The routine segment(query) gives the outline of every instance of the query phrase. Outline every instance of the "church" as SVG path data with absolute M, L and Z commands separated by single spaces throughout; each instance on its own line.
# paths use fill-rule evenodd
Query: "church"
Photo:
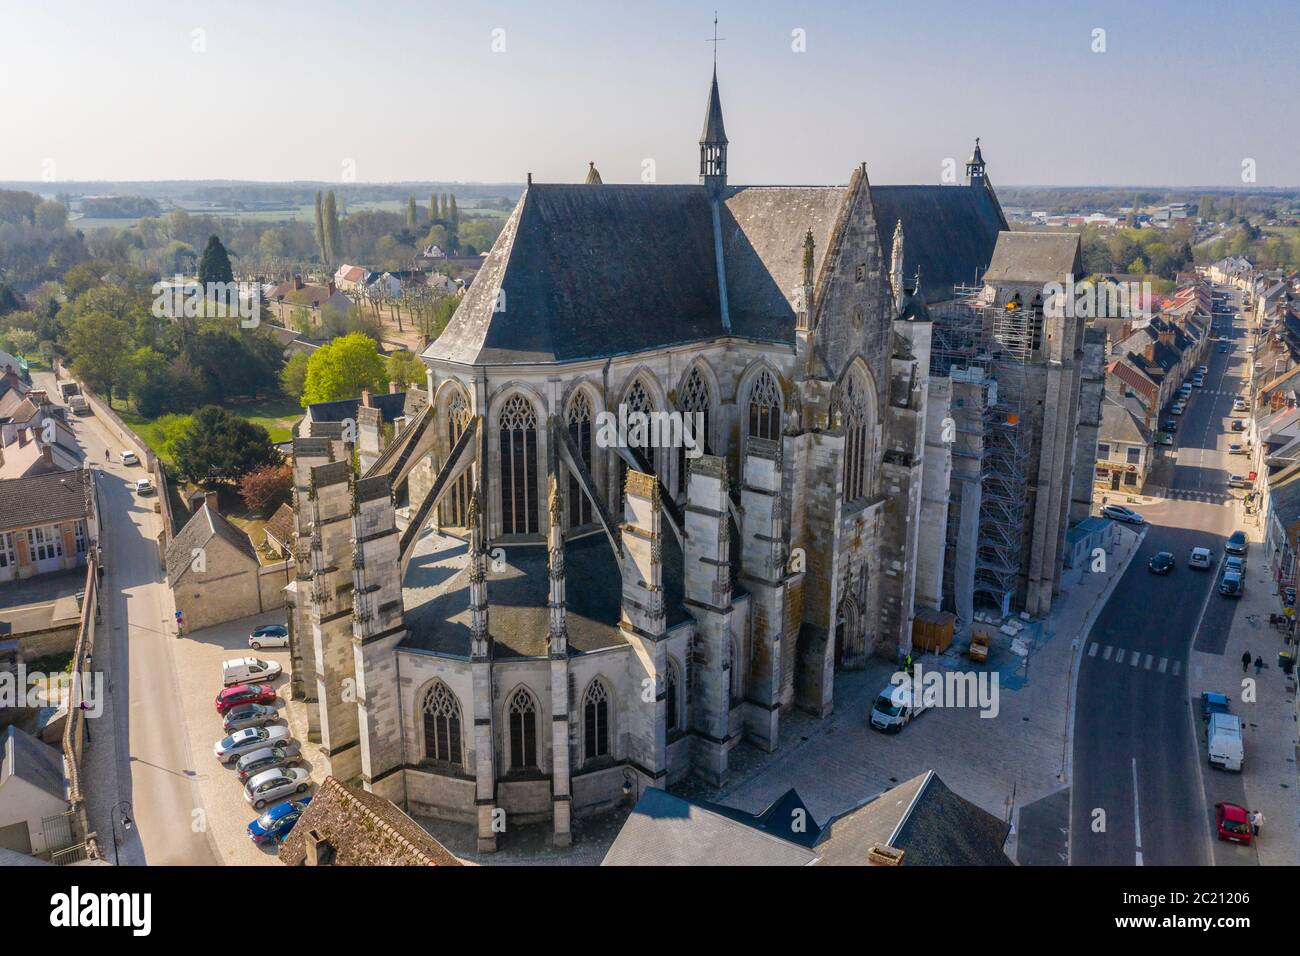
M 529 183 L 445 332 L 424 351 L 428 388 L 408 391 L 402 414 L 390 423 L 363 399 L 355 423 L 314 422 L 293 442 L 296 580 L 289 586 L 294 697 L 308 702 L 310 732 L 332 774 L 391 800 L 412 814 L 476 823 L 480 850 L 491 851 L 513 825 L 546 822 L 560 847 L 570 842 L 572 821 L 693 775 L 721 785 L 737 744 L 778 749 L 782 716 L 797 707 L 822 717 L 833 712 L 837 672 L 909 654 L 915 611 L 939 606 L 944 546 L 942 522 L 922 520 L 926 437 L 938 427 L 927 405 L 932 323 L 928 306 L 982 275 L 1005 224 L 977 146 L 963 185 L 872 187 L 863 163 L 842 186 L 742 186 L 728 182 L 728 141 L 715 67 L 700 141 L 698 185 L 605 184 L 592 164 L 582 184 Z M 602 439 L 601 414 L 686 412 L 703 425 L 694 448 L 632 434 L 620 445 Z

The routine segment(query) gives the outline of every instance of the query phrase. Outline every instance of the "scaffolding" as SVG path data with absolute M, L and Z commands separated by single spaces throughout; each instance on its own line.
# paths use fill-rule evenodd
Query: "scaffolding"
M 1031 450 L 1030 423 L 1025 413 L 1027 364 L 1041 344 L 1041 308 L 1038 303 L 996 306 L 982 286 L 956 286 L 953 299 L 935 310 L 930 373 L 972 385 L 964 394 L 978 397 L 979 407 L 954 408 L 953 481 L 950 489 L 945 568 L 945 600 L 963 623 L 969 619 L 972 604 L 995 608 L 1002 616 L 1023 603 L 1029 533 Z

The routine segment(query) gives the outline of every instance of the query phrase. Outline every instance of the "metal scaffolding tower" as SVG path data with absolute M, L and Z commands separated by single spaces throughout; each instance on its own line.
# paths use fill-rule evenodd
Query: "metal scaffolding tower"
M 944 597 L 964 621 L 967 602 L 993 607 L 1004 615 L 1023 602 L 1030 504 L 1029 486 L 1031 438 L 1024 406 L 1027 364 L 1038 343 L 1034 305 L 1013 308 L 997 307 L 985 297 L 983 287 L 957 286 L 954 299 L 935 310 L 930 374 L 979 385 L 983 400 L 978 408 L 954 407 L 954 480 L 950 489 Z M 978 459 L 978 496 L 967 487 L 975 476 L 975 468 L 958 469 L 956 459 L 973 456 Z M 962 580 L 974 591 L 968 598 L 959 593 Z M 978 500 L 978 517 L 965 513 Z M 979 429 L 978 440 L 962 432 Z

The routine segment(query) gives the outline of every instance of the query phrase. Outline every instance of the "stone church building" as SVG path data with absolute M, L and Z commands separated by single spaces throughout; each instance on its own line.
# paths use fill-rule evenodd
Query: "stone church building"
M 908 653 L 921 564 L 941 575 L 943 541 L 920 542 L 931 326 L 924 290 L 976 279 L 1005 223 L 977 156 L 967 185 L 872 187 L 864 163 L 843 186 L 737 186 L 728 181 L 728 146 L 715 71 L 699 146 L 698 185 L 604 184 L 593 166 L 582 184 L 529 184 L 444 334 L 425 351 L 428 390 L 410 390 L 388 445 L 357 474 L 345 423 L 318 422 L 294 442 L 297 579 L 290 585 L 294 694 L 309 702 L 310 728 L 334 777 L 359 784 L 415 814 L 477 823 L 480 849 L 490 850 L 508 825 L 549 820 L 557 845 L 569 842 L 571 820 L 692 774 L 720 784 L 738 742 L 777 749 L 782 715 L 796 706 L 821 716 L 832 713 L 836 672 Z M 702 414 L 702 454 L 632 433 L 623 445 L 601 441 L 600 419 L 627 412 Z M 354 434 L 362 446 L 384 427 L 377 410 L 361 404 Z

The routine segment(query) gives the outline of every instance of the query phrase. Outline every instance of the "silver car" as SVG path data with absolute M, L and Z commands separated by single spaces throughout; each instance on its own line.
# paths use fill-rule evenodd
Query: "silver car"
M 252 778 L 245 786 L 245 796 L 249 803 L 259 811 L 272 802 L 287 796 L 304 793 L 310 788 L 311 781 L 309 772 L 302 768 L 278 768 L 265 771 Z
M 268 770 L 281 767 L 296 766 L 301 762 L 300 747 L 297 742 L 292 741 L 286 744 L 256 750 L 239 758 L 236 765 L 237 774 L 241 782 L 246 783 L 251 779 Z
M 291 739 L 289 727 L 283 726 L 261 726 L 239 730 L 217 742 L 214 746 L 214 755 L 221 763 L 231 763 L 251 751 L 287 742 Z
M 229 733 L 246 728 L 266 725 L 275 722 L 279 717 L 279 711 L 273 706 L 253 703 L 239 706 L 227 712 L 223 722 L 223 730 Z

